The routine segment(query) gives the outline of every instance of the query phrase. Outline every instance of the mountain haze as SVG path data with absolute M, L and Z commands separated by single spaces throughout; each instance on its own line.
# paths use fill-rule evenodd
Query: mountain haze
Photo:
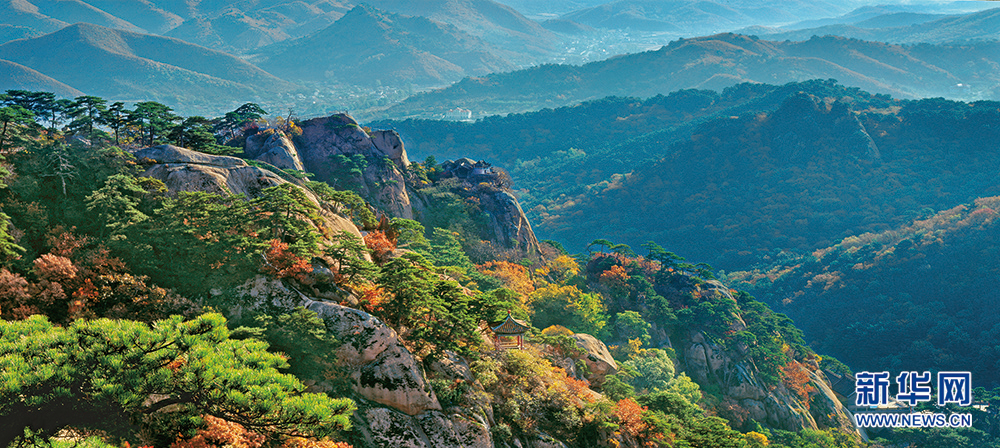
M 795 21 L 805 17 L 823 17 L 845 12 L 850 3 L 830 2 L 819 0 L 808 1 L 798 0 L 786 0 L 775 2 L 751 1 L 735 2 L 687 1 L 627 0 L 616 1 L 566 14 L 562 18 L 598 28 L 627 29 L 638 31 L 658 31 L 706 34 L 730 30 L 749 25 L 770 24 Z
M 886 16 L 878 16 L 851 24 L 833 24 L 820 27 L 777 32 L 757 32 L 761 38 L 776 40 L 804 40 L 814 36 L 834 35 L 868 40 L 902 44 L 933 43 L 992 40 L 1000 39 L 1000 7 L 963 15 L 941 17 L 908 13 L 898 13 Z
M 83 92 L 67 85 L 28 67 L 13 62 L 0 59 L 0 85 L 4 86 L 5 90 L 10 89 L 52 92 L 59 96 L 66 97 L 74 97 L 83 95 Z
M 533 62 L 539 57 L 549 54 L 554 48 L 557 38 L 553 33 L 508 6 L 489 0 L 435 0 L 418 2 L 403 0 L 371 0 L 364 2 L 385 11 L 414 16 L 421 16 L 452 25 L 489 43 L 523 54 L 522 61 L 514 62 Z
M 329 2 L 318 2 L 311 4 L 300 2 L 294 2 L 274 5 L 258 9 L 241 10 L 233 7 L 219 13 L 207 16 L 201 15 L 189 19 L 165 35 L 212 48 L 239 53 L 251 51 L 264 46 L 296 37 L 300 37 L 328 26 L 344 15 L 349 7 L 339 3 Z
M 448 88 L 416 95 L 388 110 L 387 115 L 397 117 L 434 115 L 459 106 L 487 115 L 556 107 L 612 95 L 644 97 L 690 88 L 719 90 L 743 82 L 781 83 L 811 79 L 836 79 L 843 84 L 898 97 L 944 96 L 954 98 L 996 98 L 1000 93 L 996 88 L 1000 75 L 995 68 L 1000 58 L 1000 43 L 982 42 L 960 45 L 935 45 L 903 46 L 829 36 L 801 42 L 779 42 L 732 34 L 677 40 L 655 51 L 620 56 L 579 66 L 565 65 L 545 65 L 519 71 L 463 80 Z
M 0 45 L 0 58 L 26 66 L 87 93 L 115 99 L 150 99 L 168 102 L 185 101 L 195 104 L 224 99 L 235 101 L 254 97 L 259 89 L 284 88 L 285 82 L 248 63 L 227 54 L 186 43 L 180 40 L 122 31 L 89 24 L 76 24 L 54 33 L 30 39 L 13 41 Z
M 271 73 L 292 80 L 341 82 L 359 85 L 392 84 L 414 84 L 420 86 L 443 85 L 473 74 L 478 75 L 513 69 L 514 65 L 496 54 L 513 54 L 492 46 L 454 27 L 422 17 L 409 17 L 385 12 L 363 5 L 354 8 L 331 26 L 306 37 L 264 49 L 260 66 Z

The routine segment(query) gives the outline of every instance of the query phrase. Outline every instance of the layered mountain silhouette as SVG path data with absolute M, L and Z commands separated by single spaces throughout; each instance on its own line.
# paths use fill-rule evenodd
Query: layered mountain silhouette
M 236 57 L 174 39 L 117 30 L 90 24 L 80 23 L 40 37 L 13 41 L 0 45 L 0 59 L 4 59 L 31 69 L 80 91 L 116 100 L 151 100 L 195 104 L 217 101 L 229 102 L 254 98 L 259 89 L 287 89 L 285 82 Z
M 0 60 L 0 85 L 4 86 L 4 89 L 14 89 L 34 91 L 41 91 L 52 92 L 60 96 L 67 97 L 74 97 L 82 95 L 84 93 L 78 90 L 30 68 L 10 61 Z
M 772 29 L 768 30 L 758 30 L 754 33 L 763 38 L 778 40 L 803 40 L 815 36 L 834 35 L 876 41 L 905 44 L 928 43 L 941 43 L 961 41 L 994 40 L 1000 39 L 1000 7 L 974 13 L 947 16 L 931 14 L 908 13 L 902 12 L 875 16 L 859 22 L 827 25 L 790 31 Z
M 566 14 L 562 18 L 597 28 L 626 29 L 637 31 L 652 31 L 698 33 L 713 33 L 763 23 L 793 22 L 805 17 L 821 17 L 842 14 L 850 7 L 850 2 L 830 2 L 822 0 L 798 0 L 727 2 L 697 1 L 620 0 Z
M 182 20 L 178 15 L 159 8 L 149 1 L 129 0 L 4 0 L 0 2 L 0 20 L 3 24 L 26 27 L 43 33 L 52 32 L 77 22 L 84 22 L 123 30 L 160 33 L 177 26 Z
M 782 83 L 812 79 L 833 78 L 846 85 L 903 98 L 938 96 L 957 98 L 993 98 L 1000 94 L 996 89 L 1000 75 L 994 68 L 1000 59 L 1000 44 L 994 41 L 960 45 L 933 45 L 903 46 L 838 37 L 818 37 L 802 42 L 776 42 L 735 34 L 718 35 L 674 41 L 658 50 L 621 56 L 580 66 L 546 65 L 509 73 L 466 79 L 446 89 L 416 95 L 388 111 L 390 117 L 431 116 L 459 106 L 487 114 L 498 114 L 562 106 L 611 95 L 645 97 L 688 88 L 722 89 L 742 82 Z
M 328 27 L 354 7 L 365 3 L 385 11 L 412 16 L 421 16 L 452 25 L 465 32 L 521 55 L 519 63 L 534 63 L 554 50 L 557 38 L 553 33 L 509 7 L 490 0 L 434 0 L 430 1 L 374 0 L 359 2 L 335 0 L 302 1 L 298 0 L 215 0 L 193 1 L 167 0 L 0 0 L 0 26 L 15 27 L 10 30 L 0 29 L 0 40 L 9 34 L 7 40 L 56 31 L 73 23 L 84 22 L 121 30 L 162 35 L 230 53 L 247 53 L 268 45 L 311 34 Z
M 491 0 L 429 0 L 422 1 L 402 0 L 367 0 L 365 3 L 385 11 L 414 16 L 421 16 L 453 25 L 464 31 L 485 41 L 522 54 L 524 63 L 537 61 L 538 57 L 550 54 L 556 43 L 557 37 L 550 31 L 511 8 Z
M 385 12 L 366 5 L 354 8 L 334 24 L 309 36 L 263 50 L 259 65 L 270 73 L 293 80 L 341 82 L 357 85 L 372 85 L 377 83 L 412 84 L 420 86 L 441 85 L 449 83 L 471 74 L 482 75 L 487 73 L 515 69 L 514 65 L 497 54 L 513 54 L 495 47 L 452 26 L 421 17 L 404 16 Z
M 285 40 L 306 35 L 329 26 L 351 9 L 347 5 L 337 2 L 318 2 L 311 4 L 297 1 L 290 3 L 284 3 L 257 9 L 246 11 L 231 7 L 219 13 L 208 16 L 199 16 L 188 19 L 184 23 L 170 31 L 166 35 L 208 47 L 233 52 L 242 53 Z

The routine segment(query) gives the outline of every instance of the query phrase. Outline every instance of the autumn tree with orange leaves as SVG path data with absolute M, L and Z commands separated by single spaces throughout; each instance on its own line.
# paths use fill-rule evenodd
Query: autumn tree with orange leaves
M 809 405 L 809 395 L 817 390 L 811 383 L 811 379 L 805 366 L 795 360 L 791 360 L 781 368 L 782 383 L 790 390 L 797 394 L 808 409 Z

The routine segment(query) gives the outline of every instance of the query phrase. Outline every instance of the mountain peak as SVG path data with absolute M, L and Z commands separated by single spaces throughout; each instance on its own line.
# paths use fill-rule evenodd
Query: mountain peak
M 117 30 L 94 24 L 82 22 L 79 22 L 50 34 L 51 38 L 62 40 L 74 40 L 84 42 L 98 48 L 118 54 L 131 54 L 132 50 L 123 38 L 122 33 L 134 34 L 126 31 Z

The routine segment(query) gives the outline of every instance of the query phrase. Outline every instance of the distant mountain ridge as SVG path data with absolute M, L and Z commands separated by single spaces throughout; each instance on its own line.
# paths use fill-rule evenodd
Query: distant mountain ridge
M 739 2 L 685 1 L 631 0 L 619 0 L 566 14 L 562 18 L 598 28 L 629 29 L 640 31 L 664 31 L 700 34 L 715 33 L 761 23 L 791 22 L 799 20 L 803 17 L 821 17 L 844 13 L 850 8 L 851 2 L 830 2 L 822 0 L 782 0 L 775 2 L 751 1 Z
M 994 68 L 1000 60 L 1000 42 L 986 42 L 964 45 L 936 45 L 902 46 L 837 37 L 814 38 L 804 42 L 780 42 L 727 33 L 672 42 L 658 50 L 621 56 L 580 66 L 546 65 L 513 72 L 466 79 L 448 88 L 416 95 L 387 111 L 386 116 L 397 117 L 434 116 L 457 106 L 473 110 L 481 115 L 500 114 L 562 106 L 612 95 L 646 97 L 682 89 L 695 88 L 719 90 L 745 81 L 776 84 L 809 79 L 836 79 L 845 85 L 904 98 L 939 96 L 954 98 L 1000 98 L 1000 74 Z
M 181 101 L 192 104 L 202 104 L 214 101 L 235 102 L 255 98 L 261 88 L 283 88 L 285 82 L 236 57 L 174 39 L 117 30 L 90 24 L 81 23 L 67 27 L 57 32 L 34 38 L 14 41 L 0 45 L 0 58 L 28 67 L 80 91 L 112 99 L 134 99 L 168 102 Z
M 819 27 L 786 31 L 758 32 L 759 37 L 776 40 L 804 40 L 814 36 L 833 35 L 868 40 L 902 44 L 933 43 L 942 43 L 975 40 L 1000 40 L 1000 7 L 983 11 L 961 15 L 934 17 L 934 20 L 926 20 L 918 15 L 903 15 L 907 13 L 878 16 L 854 23 L 824 25 Z M 896 24 L 891 20 L 897 19 Z
M 397 0 L 373 0 L 363 1 L 319 0 L 306 2 L 293 0 L 215 0 L 193 1 L 165 0 L 2 0 L 0 4 L 0 25 L 19 27 L 39 33 L 53 32 L 74 23 L 83 22 L 121 30 L 163 35 L 222 51 L 241 53 L 293 38 L 302 37 L 331 25 L 353 7 L 364 4 L 389 12 L 413 16 L 421 16 L 453 25 L 465 32 L 523 55 L 521 63 L 531 63 L 554 50 L 557 38 L 553 33 L 509 7 L 490 0 L 434 0 L 417 2 Z
M 290 80 L 347 82 L 356 85 L 397 84 L 413 84 L 419 86 L 440 86 L 456 81 L 467 75 L 478 75 L 514 69 L 514 65 L 497 54 L 505 54 L 513 56 L 511 52 L 497 48 L 452 26 L 421 17 L 404 16 L 385 12 L 365 4 L 354 8 L 331 26 L 305 37 L 263 49 L 259 66 L 274 74 Z
M 5 90 L 9 89 L 51 92 L 63 97 L 74 97 L 83 95 L 83 92 L 39 72 L 26 66 L 9 61 L 0 59 L 0 85 L 4 86 Z

